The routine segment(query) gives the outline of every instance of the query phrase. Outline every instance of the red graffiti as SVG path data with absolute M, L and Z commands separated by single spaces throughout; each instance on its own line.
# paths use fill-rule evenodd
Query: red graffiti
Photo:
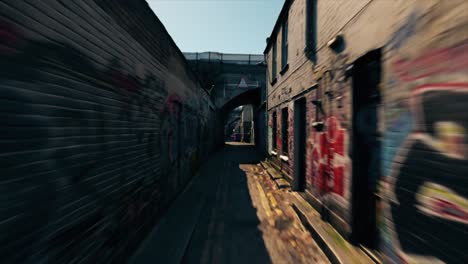
M 294 135 L 294 116 L 291 112 L 292 112 L 292 109 L 288 109 L 291 110 L 289 114 L 288 117 L 288 134 L 289 136 L 287 140 L 288 140 L 288 152 L 292 154 L 294 151 L 293 152 L 294 143 L 293 139 Z M 293 167 L 293 162 L 290 162 L 291 170 Z M 290 158 L 294 158 L 291 154 Z
M 182 103 L 182 101 L 179 95 L 175 94 L 170 94 L 166 99 L 163 108 L 161 109 L 161 113 L 162 112 L 166 111 L 172 115 L 177 115 L 177 111 L 179 111 L 178 105 Z
M 0 54 L 10 54 L 16 52 L 20 47 L 21 41 L 22 43 L 22 37 L 20 33 L 15 26 L 8 22 L 1 20 L 0 21 Z
M 437 198 L 436 197 L 433 203 L 434 208 L 433 209 L 436 213 L 442 216 L 443 218 L 448 219 L 452 218 L 456 219 L 461 222 L 468 222 L 468 214 L 465 210 L 465 209 L 458 205 L 452 202 L 445 200 Z
M 276 146 L 278 150 L 281 150 L 282 148 L 281 127 L 281 122 L 279 125 L 277 122 L 276 129 Z M 279 122 L 279 119 L 276 121 Z
M 312 172 L 315 179 L 314 185 L 322 192 L 327 192 L 331 191 L 342 196 L 344 195 L 344 176 L 346 165 L 345 151 L 346 135 L 346 130 L 341 128 L 340 124 L 337 118 L 333 116 L 326 119 L 326 131 L 315 133 L 315 142 L 312 154 Z
M 112 82 L 114 86 L 123 89 L 127 90 L 127 91 L 132 93 L 136 92 L 139 88 L 139 84 L 138 82 L 133 76 L 127 75 L 119 71 L 114 71 L 112 74 Z
M 413 60 L 401 59 L 394 62 L 395 71 L 399 77 L 404 82 L 410 82 L 434 75 L 439 74 L 455 72 L 468 69 L 468 43 L 464 43 L 450 48 L 437 49 L 433 51 L 425 53 L 425 54 Z

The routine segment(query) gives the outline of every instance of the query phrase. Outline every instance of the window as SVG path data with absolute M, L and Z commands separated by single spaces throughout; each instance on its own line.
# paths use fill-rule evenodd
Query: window
M 288 137 L 289 139 L 288 130 L 288 108 L 284 108 L 282 109 L 281 118 L 281 126 L 282 152 L 283 154 L 287 154 L 288 152 Z
M 277 141 L 277 113 L 275 112 L 273 112 L 272 117 L 272 149 L 276 149 L 277 147 L 276 143 Z
M 315 55 L 316 57 L 317 33 L 317 0 L 307 0 L 306 5 L 306 41 L 306 46 L 305 51 L 308 58 L 314 61 L 316 60 Z
M 276 78 L 277 72 L 277 46 L 276 41 L 275 39 L 273 43 L 272 62 L 272 80 L 273 82 Z
M 281 68 L 282 66 L 282 71 L 285 71 L 288 63 L 288 22 L 287 17 L 284 21 L 282 28 L 282 49 L 281 51 L 282 57 L 281 64 L 282 62 Z

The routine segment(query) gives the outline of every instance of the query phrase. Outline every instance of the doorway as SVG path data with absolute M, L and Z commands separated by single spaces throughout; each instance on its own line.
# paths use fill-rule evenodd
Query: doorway
M 277 149 L 277 113 L 275 110 L 272 114 L 272 150 L 276 151 Z
M 306 184 L 305 166 L 306 158 L 305 159 L 306 151 L 306 102 L 305 98 L 300 98 L 294 102 L 294 139 L 293 137 L 294 145 L 294 151 L 293 155 L 294 159 L 294 171 L 292 191 L 304 191 Z
M 369 52 L 355 61 L 353 68 L 353 85 L 352 89 L 353 95 L 353 140 L 352 144 L 353 150 L 352 206 L 352 240 L 374 250 L 377 246 L 378 237 L 376 223 L 376 198 L 375 194 L 377 186 L 377 182 L 380 175 L 380 151 L 381 149 L 380 136 L 378 132 L 378 110 L 380 103 L 380 93 L 378 88 L 381 78 L 381 50 L 377 49 Z

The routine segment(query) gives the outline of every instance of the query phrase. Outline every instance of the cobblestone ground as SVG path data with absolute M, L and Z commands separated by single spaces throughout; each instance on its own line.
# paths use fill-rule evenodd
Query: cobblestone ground
M 208 187 L 210 191 L 198 222 L 184 257 L 184 263 L 330 263 L 319 248 L 308 232 L 303 226 L 291 206 L 289 190 L 278 189 L 267 173 L 259 163 L 260 158 L 252 145 L 229 144 L 218 158 L 210 160 L 214 164 L 209 164 L 210 183 Z

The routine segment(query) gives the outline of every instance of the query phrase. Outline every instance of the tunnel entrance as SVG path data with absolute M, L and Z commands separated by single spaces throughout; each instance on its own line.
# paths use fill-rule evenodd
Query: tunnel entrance
M 223 121 L 224 121 L 224 136 L 225 142 L 241 142 L 253 144 L 259 143 L 259 141 L 265 140 L 264 129 L 262 131 L 261 127 L 266 125 L 266 118 L 264 118 L 265 113 L 265 109 L 260 106 L 261 90 L 259 89 L 250 89 L 240 94 L 229 101 L 220 109 L 220 113 Z
M 225 142 L 232 142 L 255 143 L 255 128 L 254 113 L 254 109 L 253 105 L 242 105 L 232 110 L 228 115 L 225 121 L 224 134 Z

